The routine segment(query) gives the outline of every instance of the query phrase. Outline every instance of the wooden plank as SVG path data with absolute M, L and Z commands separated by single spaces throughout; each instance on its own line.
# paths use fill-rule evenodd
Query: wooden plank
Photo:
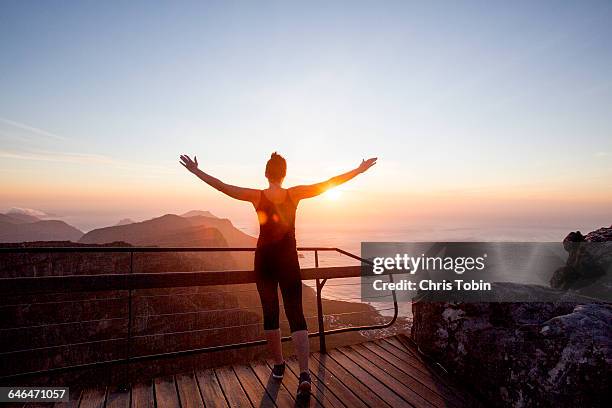
M 383 339 L 388 342 L 399 349 L 400 349 L 409 354 L 422 363 L 423 365 L 428 366 L 428 363 L 415 348 L 414 345 L 405 339 L 398 335 L 399 336 L 394 336 Z
M 106 387 L 100 388 L 90 388 L 83 391 L 83 394 L 80 402 L 79 407 L 84 408 L 103 408 L 105 403 L 106 391 Z
M 449 390 L 466 404 L 470 406 L 481 406 L 482 404 L 474 398 L 474 396 L 465 390 L 461 390 L 455 385 L 453 381 L 442 373 L 432 370 L 436 378 L 442 383 L 446 385 Z M 421 361 L 425 364 L 428 365 L 424 358 L 420 355 L 411 341 L 404 333 L 391 338 L 397 340 L 401 344 Z
M 231 367 L 224 367 L 215 369 L 215 372 L 224 395 L 230 407 L 251 407 L 252 405 L 248 397 L 244 391 L 235 373 Z
M 203 408 L 204 404 L 196 381 L 194 375 L 190 373 L 191 374 L 179 374 L 175 376 L 180 402 L 181 408 Z
M 387 362 L 387 371 L 377 364 L 381 361 L 369 359 L 358 353 L 354 348 L 342 347 L 337 350 L 343 354 L 390 389 L 411 405 L 419 408 L 446 407 L 445 401 L 439 396 L 409 376 L 396 369 Z M 397 374 L 403 375 L 401 379 L 395 376 Z M 420 394 L 421 390 L 426 395 Z
M 180 407 L 180 403 L 178 397 L 174 377 L 172 376 L 165 377 L 157 378 L 154 381 L 154 385 L 156 405 L 159 407 L 166 407 L 170 408 L 175 407 Z
M 232 367 L 251 402 L 256 407 L 266 408 L 276 406 L 267 392 L 263 385 L 253 371 L 250 366 L 241 365 Z
M 324 381 L 320 381 L 318 377 L 313 372 L 314 367 L 311 363 L 312 393 L 324 406 L 329 407 L 342 408 L 346 406 L 343 402 L 338 399 L 331 389 L 327 388 Z M 296 358 L 293 357 L 286 360 L 287 364 L 287 369 L 291 371 L 293 375 L 297 377 L 299 374 L 299 366 Z M 354 398 L 354 395 L 347 389 L 347 390 Z M 357 398 L 360 403 L 361 401 Z
M 317 380 L 317 384 L 323 384 L 328 389 L 332 391 L 334 395 L 344 403 L 347 407 L 369 407 L 366 403 L 348 387 L 345 384 L 343 380 L 335 375 L 322 364 L 311 354 L 309 358 L 309 365 L 312 378 Z
M 282 381 L 282 385 L 290 394 L 297 392 L 298 382 L 298 378 L 291 370 L 286 367 L 284 377 Z M 314 393 L 311 393 L 311 398 L 306 398 L 296 399 L 296 405 L 302 407 L 311 407 L 322 408 L 323 406 L 315 396 L 314 398 Z M 270 361 L 266 361 L 267 364 L 270 370 L 272 370 L 274 363 Z M 314 391 L 315 387 L 313 385 L 311 391 Z
M 386 361 L 394 367 L 415 379 L 428 388 L 454 404 L 463 405 L 464 401 L 456 392 L 437 379 L 433 374 L 425 374 L 419 370 L 415 369 L 411 364 L 404 361 L 399 358 L 394 354 L 385 350 L 378 345 L 367 342 L 355 348 L 361 353 L 370 358 L 374 359 L 373 355 Z
M 271 398 L 277 405 L 277 406 L 282 408 L 287 407 L 294 407 L 295 401 L 292 394 L 287 391 L 282 385 L 281 381 L 274 379 L 271 375 L 271 371 L 265 362 L 258 361 L 251 363 L 251 366 L 256 375 L 264 386 Z
M 82 393 L 82 390 L 76 387 L 72 387 L 71 389 L 70 387 L 69 397 L 69 401 L 65 402 L 59 402 L 52 405 L 56 408 L 75 408 L 79 406 L 80 401 Z
M 348 358 L 343 354 L 337 350 L 332 350 L 327 354 L 348 372 L 362 383 L 381 399 L 393 407 L 399 407 L 410 406 L 412 405 L 402 398 L 391 389 L 386 386 L 375 377 Z
M 134 408 L 155 408 L 155 396 L 154 391 L 153 382 L 149 380 L 150 381 L 138 382 L 132 386 L 132 399 L 131 406 Z
M 209 408 L 226 408 L 228 405 L 218 380 L 215 373 L 211 368 L 206 370 L 196 372 L 196 377 L 200 390 L 201 395 L 206 407 Z
M 430 376 L 434 376 L 433 370 L 421 361 L 417 359 L 411 354 L 403 348 L 399 348 L 390 343 L 385 340 L 387 339 L 382 339 L 373 342 L 372 344 L 379 346 L 387 352 L 398 357 L 402 360 L 411 365 L 415 369 L 420 371 L 424 374 Z
M 376 342 L 377 345 L 379 345 L 387 350 L 415 367 L 443 384 L 457 396 L 465 400 L 465 395 L 457 391 L 457 388 L 451 382 L 449 379 L 435 371 L 420 359 L 416 359 L 412 354 L 409 354 L 406 348 L 394 338 L 384 338 L 380 343 Z
M 313 353 L 313 356 L 324 366 L 326 370 L 332 373 L 348 388 L 367 404 L 368 406 L 375 407 L 390 407 L 391 405 L 386 402 L 372 390 L 361 382 L 348 371 L 334 360 L 329 354 L 324 355 L 319 353 Z
M 121 389 L 117 386 L 113 386 L 108 388 L 105 407 L 108 408 L 130 408 L 130 389 Z
M 423 383 L 429 386 L 436 387 L 437 385 L 437 381 L 434 374 L 425 366 L 417 360 L 411 358 L 407 353 L 404 359 L 398 357 L 397 355 L 404 352 L 396 349 L 392 346 L 383 342 L 366 342 L 361 344 L 369 350 L 388 361 L 394 364 L 398 368 L 416 378 Z
M 408 342 L 399 335 L 385 338 L 388 342 L 400 349 L 411 355 L 422 363 L 426 365 L 427 363 L 414 347 L 411 343 Z

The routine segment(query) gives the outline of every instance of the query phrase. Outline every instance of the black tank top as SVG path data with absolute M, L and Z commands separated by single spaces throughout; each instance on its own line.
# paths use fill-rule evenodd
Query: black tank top
M 295 232 L 295 228 L 296 206 L 291 199 L 287 190 L 283 203 L 274 203 L 267 198 L 263 190 L 260 193 L 260 198 L 259 203 L 256 209 L 260 226 L 260 231 L 257 243 L 257 248 L 265 247 L 276 244 L 280 245 L 283 244 L 296 247 Z

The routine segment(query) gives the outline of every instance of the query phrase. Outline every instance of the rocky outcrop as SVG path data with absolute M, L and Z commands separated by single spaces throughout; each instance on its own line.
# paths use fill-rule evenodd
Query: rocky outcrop
M 609 296 L 612 291 L 612 227 L 608 228 L 603 227 L 584 236 L 579 231 L 570 233 L 563 241 L 564 248 L 568 253 L 566 265 L 556 270 L 550 281 L 551 287 L 565 290 L 570 289 L 589 296 L 604 300 L 609 301 Z
M 584 406 L 602 406 L 608 392 L 612 363 L 612 306 L 605 304 L 580 303 L 575 296 L 573 302 L 543 303 L 453 303 L 421 302 L 413 304 L 414 319 L 411 335 L 422 351 L 440 363 L 468 387 L 488 400 L 492 405 L 514 407 L 545 406 L 567 407 Z M 494 290 L 503 292 L 506 288 L 504 284 L 495 284 Z
M 572 288 L 568 292 L 539 286 L 508 283 L 493 283 L 493 292 L 498 299 L 525 298 L 552 300 L 548 302 L 490 302 L 470 303 L 428 302 L 426 297 L 412 305 L 414 318 L 412 336 L 421 350 L 443 366 L 459 380 L 494 406 L 515 407 L 558 407 L 607 406 L 612 368 L 612 304 L 581 296 L 584 289 L 593 289 L 595 279 L 601 292 L 611 290 L 601 282 L 608 282 L 611 251 L 609 245 L 612 238 L 612 228 L 603 228 L 583 236 L 578 232 L 569 234 L 563 244 L 569 255 L 566 266 L 557 271 L 551 280 L 551 286 L 558 288 Z M 523 291 L 525 296 L 516 296 Z

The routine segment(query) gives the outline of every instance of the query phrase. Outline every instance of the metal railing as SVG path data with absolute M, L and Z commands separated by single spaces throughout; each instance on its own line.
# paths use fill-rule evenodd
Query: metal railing
M 108 247 L 20 247 L 0 248 L 0 255 L 14 253 L 29 254 L 46 253 L 129 253 L 129 269 L 126 273 L 0 278 L 0 296 L 31 295 L 55 293 L 68 293 L 125 290 L 127 294 L 127 331 L 125 339 L 126 345 L 125 357 L 121 358 L 43 369 L 0 376 L 2 380 L 6 379 L 112 365 L 124 363 L 128 368 L 130 363 L 149 360 L 170 358 L 208 352 L 221 351 L 265 345 L 266 339 L 256 340 L 141 355 L 132 355 L 134 317 L 133 304 L 133 291 L 139 289 L 149 289 L 242 284 L 256 282 L 253 271 L 246 270 L 134 273 L 134 253 L 190 252 L 194 253 L 213 252 L 254 252 L 256 248 L 217 247 L 211 248 L 189 247 Z M 319 262 L 319 252 L 334 252 L 371 265 L 370 261 L 338 248 L 332 247 L 299 247 L 297 252 L 314 252 L 314 268 L 301 268 L 302 280 L 315 280 L 318 331 L 310 332 L 307 336 L 319 338 L 320 352 L 327 353 L 326 336 L 348 332 L 389 328 L 398 319 L 398 305 L 395 291 L 391 291 L 393 302 L 393 315 L 387 322 L 380 324 L 353 326 L 330 329 L 325 328 L 322 291 L 328 279 L 348 278 L 361 276 L 361 266 L 320 267 Z M 282 341 L 289 341 L 291 336 L 283 336 Z

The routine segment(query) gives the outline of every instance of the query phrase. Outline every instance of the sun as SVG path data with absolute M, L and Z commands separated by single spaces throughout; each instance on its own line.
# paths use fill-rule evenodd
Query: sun
M 342 193 L 340 190 L 335 189 L 331 189 L 324 193 L 325 198 L 329 200 L 336 201 L 341 197 Z

